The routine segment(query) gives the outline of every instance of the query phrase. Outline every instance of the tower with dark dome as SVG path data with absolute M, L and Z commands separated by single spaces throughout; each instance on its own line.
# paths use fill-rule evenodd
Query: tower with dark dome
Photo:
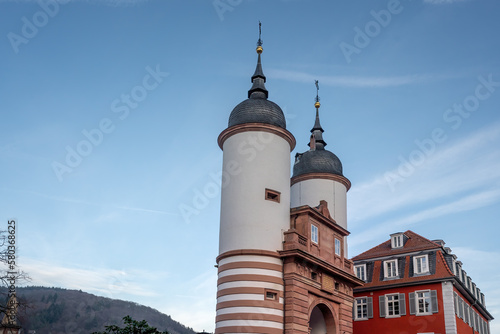
M 311 131 L 309 146 L 309 150 L 302 153 L 296 154 L 291 183 L 291 208 L 304 205 L 315 206 L 323 199 L 328 203 L 328 209 L 334 220 L 345 229 L 347 229 L 347 218 L 346 195 L 351 185 L 350 181 L 343 175 L 343 170 L 341 161 L 335 154 L 325 149 L 326 143 L 323 138 L 323 129 L 320 123 L 319 111 L 320 107 L 319 97 L 317 94 L 315 104 L 316 112 L 316 116 L 314 125 Z M 345 251 L 347 255 L 347 243 L 345 243 Z
M 284 115 L 280 107 L 268 99 L 268 92 L 265 86 L 266 78 L 262 70 L 261 57 L 263 50 L 260 37 L 257 48 L 258 56 L 256 70 L 251 78 L 252 86 L 248 93 L 248 98 L 236 106 L 231 112 L 227 128 L 219 135 L 218 142 L 223 152 L 223 175 L 222 180 L 219 254 L 216 261 L 218 267 L 216 325 L 215 333 L 284 333 L 284 284 L 282 271 L 283 263 L 279 253 L 282 248 L 283 232 L 289 228 L 290 214 L 290 152 L 294 149 L 295 140 L 292 134 L 286 130 L 286 123 Z
M 295 148 L 295 138 L 286 128 L 286 120 L 280 107 L 268 99 L 269 93 L 265 86 L 266 80 L 261 64 L 262 44 L 259 34 L 257 66 L 251 79 L 252 85 L 245 100 L 237 105 L 230 114 L 227 128 L 219 135 L 218 143 L 223 152 L 220 230 L 219 243 L 216 318 L 215 334 L 316 334 L 335 333 L 352 334 L 353 288 L 362 284 L 354 275 L 352 262 L 346 258 L 345 240 L 349 233 L 346 229 L 346 193 L 351 183 L 342 175 L 342 165 L 338 157 L 326 149 L 319 117 L 319 96 L 316 102 L 316 120 L 313 128 L 308 151 L 297 155 L 291 178 L 290 171 L 290 152 Z

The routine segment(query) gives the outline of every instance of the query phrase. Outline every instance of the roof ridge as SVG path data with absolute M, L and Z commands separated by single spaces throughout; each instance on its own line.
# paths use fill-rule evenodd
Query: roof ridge
M 403 234 L 410 233 L 425 240 L 426 241 L 435 245 L 440 248 L 442 247 L 442 246 L 435 242 L 417 233 L 412 231 L 413 230 L 406 230 L 408 231 L 402 233 L 405 233 Z
M 402 247 L 395 249 L 390 248 L 391 243 L 391 239 L 385 241 L 352 258 L 353 261 L 362 260 L 366 260 L 371 258 L 375 258 L 387 256 L 392 256 L 406 254 L 404 253 L 420 250 L 427 250 L 436 248 L 438 249 L 442 249 L 442 246 L 437 243 L 430 240 L 411 230 L 408 230 L 404 232 L 399 232 L 404 234 L 408 239 Z
M 359 254 L 352 258 L 352 260 L 354 260 L 358 257 L 360 257 L 364 254 L 369 252 L 378 247 L 379 247 L 384 244 L 388 242 L 390 242 L 390 240 L 386 241 L 385 241 L 380 244 L 373 247 L 367 250 L 362 253 Z

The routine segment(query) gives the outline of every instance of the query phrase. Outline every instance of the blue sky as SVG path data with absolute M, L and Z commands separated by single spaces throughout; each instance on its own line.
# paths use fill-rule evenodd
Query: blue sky
M 11 217 L 18 220 L 19 264 L 32 276 L 32 284 L 80 289 L 108 297 L 130 300 L 157 308 L 196 330 L 213 331 L 214 323 L 220 192 L 217 186 L 223 156 L 215 139 L 226 126 L 231 109 L 245 99 L 255 67 L 259 20 L 263 21 L 263 66 L 270 100 L 279 104 L 287 116 L 287 127 L 297 138 L 296 153 L 305 151 L 314 118 L 315 79 L 320 80 L 321 116 L 327 148 L 338 155 L 353 186 L 348 194 L 349 253 L 351 257 L 388 239 L 390 233 L 410 229 L 430 239 L 444 239 L 463 263 L 464 268 L 485 294 L 488 310 L 500 319 L 500 270 L 493 264 L 500 255 L 497 238 L 500 209 L 500 41 L 499 2 L 495 0 L 441 1 L 414 0 L 338 1 L 264 0 L 226 1 L 90 1 L 30 1 L 0 0 L 0 107 L 2 118 L 0 125 L 0 218 L 6 223 Z M 492 323 L 492 332 L 500 331 L 496 321 Z

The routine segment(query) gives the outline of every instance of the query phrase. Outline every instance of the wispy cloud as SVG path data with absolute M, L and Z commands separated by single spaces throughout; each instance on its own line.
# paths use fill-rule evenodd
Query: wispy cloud
M 309 83 L 318 80 L 325 85 L 349 87 L 382 87 L 399 86 L 417 84 L 447 79 L 457 75 L 442 75 L 420 74 L 397 76 L 381 77 L 371 76 L 329 76 L 309 74 L 310 73 L 296 71 L 275 69 L 268 70 L 270 76 L 280 79 L 296 82 L 304 82 Z
M 25 191 L 2 188 L 2 190 L 10 192 L 20 192 L 55 201 L 86 205 L 91 206 L 104 207 L 108 207 L 121 210 L 133 211 L 137 211 L 151 213 L 166 215 L 179 216 L 179 213 L 176 212 L 174 213 L 166 211 L 143 208 L 128 206 L 112 205 L 108 205 L 100 203 L 96 203 L 74 198 L 64 197 L 46 194 L 34 191 Z
M 203 329 L 203 325 L 214 321 L 215 315 L 216 300 L 215 296 L 216 292 L 215 289 L 217 281 L 217 277 L 216 270 L 212 269 L 190 279 L 185 282 L 182 286 L 178 286 L 177 290 L 183 292 L 183 295 L 176 295 L 171 297 L 175 302 L 169 302 L 166 307 L 158 307 L 162 312 L 169 314 L 179 322 L 188 324 L 199 331 Z
M 391 191 L 383 175 L 353 187 L 350 193 L 349 210 L 351 226 L 355 227 L 368 219 L 384 221 L 371 229 L 362 231 L 351 239 L 351 245 L 357 244 L 371 240 L 382 234 L 397 227 L 405 226 L 454 213 L 473 210 L 500 202 L 500 151 L 500 123 L 483 129 L 461 140 L 442 148 L 438 148 L 415 172 L 401 183 L 395 191 Z M 396 216 L 402 208 L 406 210 L 407 214 L 396 218 L 384 219 L 384 215 Z M 418 206 L 424 203 L 428 203 L 424 208 Z
M 82 290 L 110 298 L 127 299 L 127 296 L 136 296 L 149 297 L 156 296 L 157 292 L 145 288 L 137 283 L 143 281 L 140 277 L 150 277 L 158 274 L 153 274 L 149 272 L 116 270 L 103 268 L 76 268 L 63 266 L 46 261 L 35 260 L 27 258 L 23 258 L 22 267 L 23 271 L 27 272 L 31 278 L 30 285 L 62 287 L 64 288 Z
M 464 263 L 463 269 L 464 269 L 485 295 L 487 308 L 492 313 L 493 317 L 498 319 L 500 312 L 498 312 L 500 305 L 500 288 L 497 283 L 500 279 L 500 274 L 497 267 L 492 265 L 492 259 L 498 259 L 500 256 L 500 252 L 496 251 L 484 251 L 475 249 L 465 246 L 460 247 L 453 247 L 452 252 L 457 255 L 458 259 Z M 494 320 L 491 324 L 491 333 L 500 333 L 500 325 Z
M 414 213 L 401 218 L 390 220 L 359 232 L 356 235 L 352 240 L 351 245 L 352 246 L 360 245 L 374 239 L 376 237 L 387 234 L 387 231 L 405 230 L 417 223 L 451 214 L 473 210 L 500 202 L 500 190 L 492 190 L 477 193 L 472 195 L 463 197 L 458 200 Z

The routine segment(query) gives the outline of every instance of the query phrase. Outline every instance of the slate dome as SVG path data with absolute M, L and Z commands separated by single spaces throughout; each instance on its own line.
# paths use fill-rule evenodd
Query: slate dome
M 309 142 L 310 150 L 303 153 L 297 153 L 295 159 L 295 163 L 293 167 L 293 177 L 311 173 L 326 173 L 343 176 L 343 170 L 341 160 L 333 153 L 325 149 L 326 143 L 323 139 L 323 133 L 324 131 L 320 123 L 319 112 L 319 98 L 317 95 L 315 104 L 316 110 L 316 117 L 314 126 L 311 130 L 310 143 Z
M 313 173 L 326 173 L 338 175 L 343 176 L 342 164 L 339 158 L 333 153 L 327 150 L 323 149 L 318 149 L 316 150 L 310 150 L 296 156 L 296 161 L 293 167 L 293 177 L 299 176 L 304 174 Z
M 236 125 L 248 123 L 262 123 L 277 126 L 282 128 L 286 128 L 286 122 L 284 114 L 281 108 L 275 103 L 266 99 L 264 92 L 253 92 L 250 97 L 237 105 L 232 111 L 229 118 L 228 125 L 230 127 Z

